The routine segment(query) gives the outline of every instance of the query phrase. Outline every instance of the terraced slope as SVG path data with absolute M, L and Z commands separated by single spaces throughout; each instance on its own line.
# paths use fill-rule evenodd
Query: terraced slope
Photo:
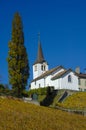
M 26 103 L 25 103 L 21 101 L 10 99 L 5 98 L 5 99 L 0 98 L 0 130 L 86 130 L 86 117 L 79 115 L 66 113 L 59 110 L 49 108 L 45 107 L 37 106 L 32 104 Z
M 86 110 L 86 92 L 78 92 L 73 94 L 67 98 L 66 99 L 65 101 L 61 103 L 57 103 L 57 105 L 58 105 L 65 108 L 75 109 L 80 110 Z

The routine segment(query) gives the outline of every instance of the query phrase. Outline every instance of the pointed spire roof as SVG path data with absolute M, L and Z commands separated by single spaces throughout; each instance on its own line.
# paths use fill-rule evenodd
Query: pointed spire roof
M 43 53 L 41 45 L 41 42 L 39 40 L 38 45 L 38 51 L 37 58 L 34 64 L 46 62 L 44 59 Z

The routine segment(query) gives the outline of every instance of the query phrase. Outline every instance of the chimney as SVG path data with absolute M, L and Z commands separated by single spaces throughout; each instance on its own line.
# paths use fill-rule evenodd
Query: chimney
M 79 74 L 80 74 L 80 67 L 78 67 L 80 66 L 76 67 L 75 72 Z

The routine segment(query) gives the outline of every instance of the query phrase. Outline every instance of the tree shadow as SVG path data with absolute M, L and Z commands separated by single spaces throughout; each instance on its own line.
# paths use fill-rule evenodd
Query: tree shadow
M 55 98 L 57 94 L 57 90 L 53 90 L 52 92 L 50 87 L 48 87 L 47 94 L 44 100 L 40 102 L 40 105 L 43 106 L 48 106 L 52 104 L 54 99 Z

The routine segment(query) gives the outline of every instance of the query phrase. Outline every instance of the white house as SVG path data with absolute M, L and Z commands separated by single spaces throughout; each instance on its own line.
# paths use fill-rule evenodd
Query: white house
M 77 66 L 76 71 L 78 76 L 78 80 L 79 90 L 82 91 L 86 91 L 86 71 L 85 73 L 81 73 L 80 70 L 79 66 L 78 68 Z
M 62 66 L 58 66 L 50 70 L 49 69 L 48 64 L 44 58 L 41 45 L 40 41 L 39 40 L 38 48 L 38 52 L 37 59 L 33 65 L 33 79 L 31 83 L 31 89 L 33 89 L 37 88 L 51 86 L 49 87 L 53 86 L 56 89 L 65 89 L 78 90 L 80 89 L 79 86 L 80 88 L 79 83 L 79 78 L 76 72 L 74 72 L 70 69 L 66 69 Z

